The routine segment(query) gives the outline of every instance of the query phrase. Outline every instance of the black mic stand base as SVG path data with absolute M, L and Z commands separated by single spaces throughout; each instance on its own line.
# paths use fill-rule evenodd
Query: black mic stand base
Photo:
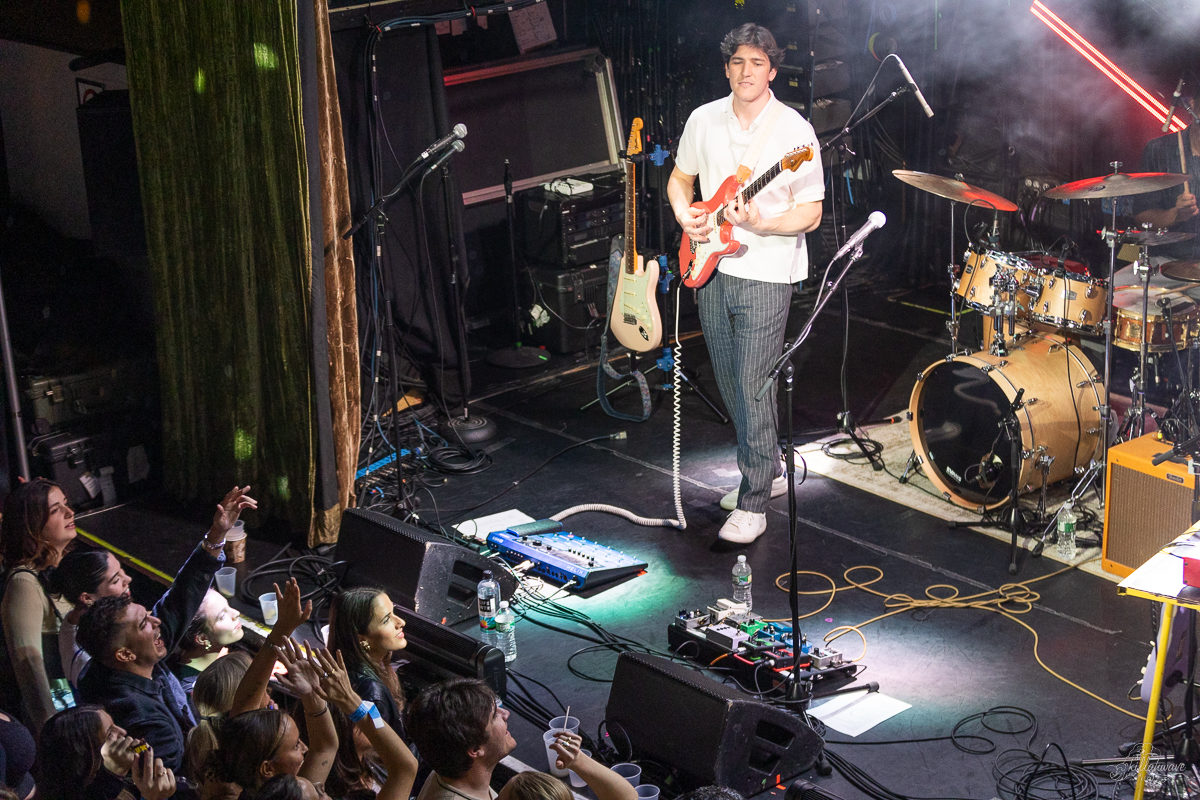
M 495 423 L 488 418 L 477 415 L 467 415 L 465 410 L 463 416 L 453 416 L 441 423 L 439 427 L 439 433 L 452 445 L 456 444 L 471 445 L 491 440 L 496 436 L 498 431 Z
M 542 365 L 548 362 L 551 358 L 540 348 L 517 346 L 510 346 L 490 351 L 486 357 L 486 362 L 493 366 L 508 369 L 526 369 Z

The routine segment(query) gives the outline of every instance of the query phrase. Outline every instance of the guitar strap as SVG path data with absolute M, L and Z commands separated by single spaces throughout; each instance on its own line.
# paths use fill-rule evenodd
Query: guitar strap
M 777 100 L 772 93 L 771 100 L 763 120 L 759 128 L 746 151 L 737 170 L 736 175 L 739 184 L 744 184 L 752 175 L 755 167 L 762 154 L 763 150 L 784 107 L 783 103 Z
M 635 422 L 643 422 L 649 419 L 652 410 L 648 384 L 644 375 L 635 368 L 626 374 L 619 373 L 609 362 L 607 350 L 608 322 L 611 318 L 612 305 L 614 301 L 618 275 L 623 255 L 623 236 L 619 235 L 613 238 L 610 251 L 609 270 L 607 289 L 608 311 L 605 316 L 606 324 L 601 340 L 600 363 L 597 372 L 597 399 L 604 412 L 615 418 Z M 616 411 L 608 401 L 605 376 L 615 379 L 633 378 L 639 387 L 642 404 L 642 416 L 638 416 Z

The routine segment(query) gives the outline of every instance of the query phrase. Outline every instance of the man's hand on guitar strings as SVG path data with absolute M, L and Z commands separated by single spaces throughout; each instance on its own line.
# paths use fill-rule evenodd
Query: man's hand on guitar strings
M 690 237 L 700 242 L 708 242 L 707 236 L 713 229 L 707 224 L 708 214 L 704 210 L 693 207 L 689 207 L 678 220 L 683 231 Z

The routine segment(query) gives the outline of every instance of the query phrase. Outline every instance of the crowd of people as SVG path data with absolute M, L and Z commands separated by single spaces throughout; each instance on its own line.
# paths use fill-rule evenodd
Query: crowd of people
M 404 624 L 384 590 L 357 588 L 337 593 L 331 604 L 327 648 L 300 643 L 293 636 L 313 613 L 294 579 L 276 588 L 279 616 L 264 644 L 253 654 L 237 647 L 243 636 L 240 613 L 210 586 L 224 559 L 224 539 L 244 509 L 256 507 L 246 488 L 234 487 L 217 506 L 211 527 L 162 596 L 149 609 L 131 598 L 131 580 L 113 554 L 77 543 L 73 513 L 60 486 L 41 479 L 19 485 L 6 500 L 0 522 L 0 619 L 3 623 L 3 686 L 17 690 L 0 699 L 0 796 L 56 800 L 160 800 L 177 796 L 203 800 L 313 800 L 332 797 L 356 800 L 496 800 L 571 800 L 563 780 L 539 773 L 522 773 L 497 792 L 492 786 L 494 767 L 516 747 L 500 700 L 485 682 L 462 679 L 435 684 L 408 701 L 391 660 L 405 645 Z M 580 736 L 563 730 L 552 745 L 559 769 L 573 769 L 602 800 L 638 800 L 635 788 L 582 751 Z

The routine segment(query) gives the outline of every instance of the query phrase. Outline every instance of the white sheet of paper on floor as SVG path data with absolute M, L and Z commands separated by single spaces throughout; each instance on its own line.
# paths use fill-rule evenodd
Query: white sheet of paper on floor
M 515 525 L 536 521 L 534 518 L 516 509 L 511 509 L 506 511 L 493 514 L 459 523 L 453 526 L 461 535 L 468 539 L 475 538 L 482 540 L 491 532 L 505 530 Z
M 868 692 L 864 690 L 830 698 L 811 708 L 809 714 L 821 720 L 829 728 L 849 736 L 856 737 L 886 720 L 905 710 L 910 709 L 912 705 L 878 692 Z

